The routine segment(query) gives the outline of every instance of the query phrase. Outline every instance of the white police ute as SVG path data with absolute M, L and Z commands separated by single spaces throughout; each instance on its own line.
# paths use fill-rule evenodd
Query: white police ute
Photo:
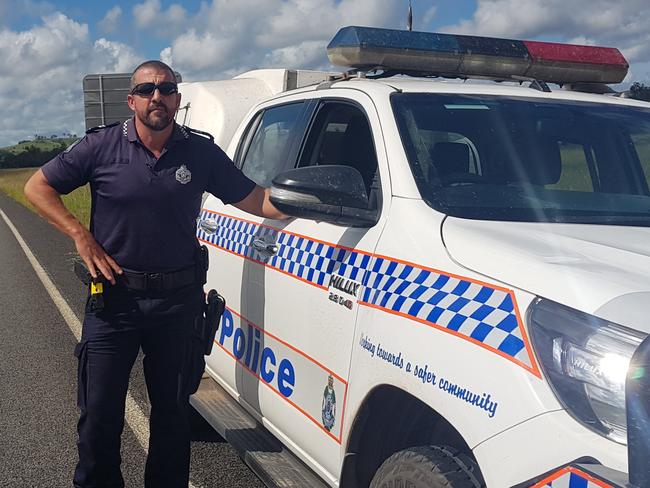
M 349 67 L 345 75 L 283 70 L 256 71 L 225 82 L 181 84 L 188 112 L 179 114 L 188 125 L 213 132 L 243 172 L 262 186 L 272 188 L 272 202 L 293 219 L 282 221 L 258 219 L 209 196 L 198 219 L 197 238 L 211 250 L 208 284 L 226 297 L 227 304 L 194 406 L 232 443 L 268 486 L 415 487 L 575 487 L 650 486 L 647 339 L 650 329 L 650 104 L 624 97 L 607 86 L 624 80 L 629 66 L 618 49 L 353 27 L 342 28 L 327 48 L 332 63 Z

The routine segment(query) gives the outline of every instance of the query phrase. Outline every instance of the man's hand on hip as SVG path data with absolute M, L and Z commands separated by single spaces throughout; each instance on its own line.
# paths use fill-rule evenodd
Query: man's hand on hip
M 122 274 L 121 268 L 104 250 L 96 241 L 92 234 L 70 213 L 64 205 L 59 194 L 48 182 L 40 168 L 34 173 L 25 186 L 25 194 L 28 199 L 47 220 L 61 231 L 73 239 L 78 253 L 85 263 L 92 276 L 96 279 L 99 271 L 110 283 L 115 284 L 114 272 L 118 274 Z
M 96 241 L 93 235 L 89 231 L 85 230 L 74 238 L 76 248 L 79 255 L 83 260 L 93 278 L 97 278 L 100 272 L 110 283 L 115 284 L 115 279 L 114 274 L 122 274 L 122 270 L 118 264 L 104 250 Z

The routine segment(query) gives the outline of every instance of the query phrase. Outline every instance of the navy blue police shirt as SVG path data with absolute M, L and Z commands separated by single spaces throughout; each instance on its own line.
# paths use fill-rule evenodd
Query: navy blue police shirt
M 90 182 L 92 203 L 90 229 L 96 240 L 121 267 L 130 270 L 148 272 L 166 272 L 192 265 L 198 242 L 196 236 L 196 218 L 199 214 L 203 191 L 208 191 L 227 204 L 242 201 L 254 188 L 256 184 L 238 170 L 228 156 L 209 139 L 175 123 L 172 134 L 159 160 L 139 141 L 134 124 L 134 119 L 130 119 L 122 124 L 91 130 L 84 138 L 44 165 L 42 170 L 49 184 L 59 193 L 65 194 Z

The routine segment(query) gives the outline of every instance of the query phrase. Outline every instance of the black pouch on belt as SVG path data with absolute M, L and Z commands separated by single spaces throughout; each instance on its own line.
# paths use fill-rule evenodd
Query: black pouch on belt
M 216 290 L 213 289 L 208 292 L 202 333 L 205 356 L 210 355 L 215 338 L 219 325 L 221 317 L 225 309 L 226 303 L 224 297 L 219 294 Z
M 79 260 L 74 260 L 74 271 L 79 280 L 84 284 L 88 286 L 89 292 L 89 299 L 88 304 L 91 312 L 101 312 L 104 308 L 104 297 L 103 292 L 104 290 L 105 280 L 100 274 L 97 278 L 93 278 L 83 261 Z
M 225 299 L 214 290 L 210 290 L 207 296 L 202 313 L 194 318 L 193 326 L 187 347 L 186 370 L 186 383 L 189 394 L 193 394 L 198 389 L 205 367 L 205 357 L 211 353 L 212 347 L 223 311 L 225 307 Z

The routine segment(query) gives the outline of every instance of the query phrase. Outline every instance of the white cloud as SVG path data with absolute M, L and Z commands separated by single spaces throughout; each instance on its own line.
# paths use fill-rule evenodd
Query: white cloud
M 163 10 L 159 0 L 147 0 L 143 3 L 137 4 L 133 7 L 133 14 L 137 28 L 150 29 L 152 33 L 158 37 L 164 37 L 177 33 L 186 26 L 187 16 L 187 11 L 179 4 L 172 4 L 167 10 Z
M 615 47 L 620 50 L 631 65 L 626 82 L 650 79 L 650 31 L 647 26 L 650 25 L 650 2 L 646 0 L 626 0 L 622 2 L 612 2 L 608 0 L 477 0 L 478 5 L 472 19 L 464 20 L 456 24 L 443 27 L 442 31 L 468 34 L 525 39 L 538 39 Z
M 102 20 L 98 24 L 101 30 L 106 33 L 110 33 L 116 30 L 117 28 L 123 12 L 120 6 L 116 6 L 107 11 L 107 12 Z
M 130 71 L 142 58 L 126 45 L 101 38 L 94 42 L 90 38 L 87 25 L 75 21 L 59 12 L 43 18 L 39 24 L 28 30 L 16 31 L 5 29 L 0 32 L 0 82 L 0 104 L 3 108 L 3 113 L 12 115 L 0 118 L 0 147 L 31 137 L 35 133 L 51 135 L 66 132 L 82 133 L 84 116 L 83 111 L 82 80 L 85 75 L 94 72 L 109 72 Z
M 623 2 L 612 2 L 608 0 L 478 0 L 478 6 L 472 19 L 462 21 L 457 24 L 444 27 L 443 31 L 479 35 L 532 39 L 542 37 L 555 40 L 586 39 L 596 44 L 617 47 L 623 51 L 628 51 L 632 57 L 627 60 L 634 62 L 650 62 L 650 31 L 647 27 L 650 22 L 650 3 L 646 0 L 627 0 Z
M 327 67 L 326 45 L 340 27 L 348 25 L 369 25 L 381 27 L 401 27 L 407 17 L 403 0 L 382 0 L 381 4 L 373 0 L 266 0 L 262 2 L 255 0 L 213 0 L 211 4 L 204 3 L 197 14 L 186 19 L 187 25 L 191 27 L 171 40 L 170 45 L 161 52 L 162 59 L 173 63 L 174 68 L 182 73 L 185 80 L 222 78 L 248 69 L 273 66 L 288 66 L 299 68 Z M 156 10 L 157 0 L 148 0 L 137 8 Z
M 416 26 L 421 29 L 425 29 L 433 20 L 436 16 L 437 12 L 437 7 L 433 6 L 426 10 L 422 16 L 422 20 L 414 19 Z
M 160 0 L 148 0 L 141 4 L 138 4 L 133 7 L 133 13 L 137 27 L 141 28 L 150 26 L 153 22 L 157 15 L 159 15 L 161 8 Z
M 276 49 L 267 54 L 262 64 L 266 67 L 274 67 L 299 68 L 307 66 L 319 69 L 327 69 L 328 65 L 323 62 L 323 50 L 324 46 L 321 41 L 306 41 L 299 44 Z
M 101 38 L 93 44 L 93 55 L 89 67 L 89 71 L 96 73 L 113 73 L 130 72 L 142 61 L 142 57 L 136 54 L 130 47 L 125 44 Z
M 16 32 L 4 29 L 0 34 L 0 53 L 3 61 L 0 65 L 0 73 L 15 77 L 28 77 L 37 76 L 57 66 L 68 66 L 74 64 L 75 59 L 82 55 L 82 51 L 88 40 L 88 27 L 84 24 L 80 24 L 59 13 L 43 18 L 43 25 L 37 26 L 28 31 Z
M 232 41 L 210 32 L 197 33 L 195 29 L 190 29 L 189 31 L 175 39 L 172 47 L 166 50 L 169 60 L 176 65 L 176 58 L 184 59 L 184 67 L 191 71 L 199 71 L 208 69 L 214 64 L 220 65 L 228 63 L 231 54 L 234 47 Z

